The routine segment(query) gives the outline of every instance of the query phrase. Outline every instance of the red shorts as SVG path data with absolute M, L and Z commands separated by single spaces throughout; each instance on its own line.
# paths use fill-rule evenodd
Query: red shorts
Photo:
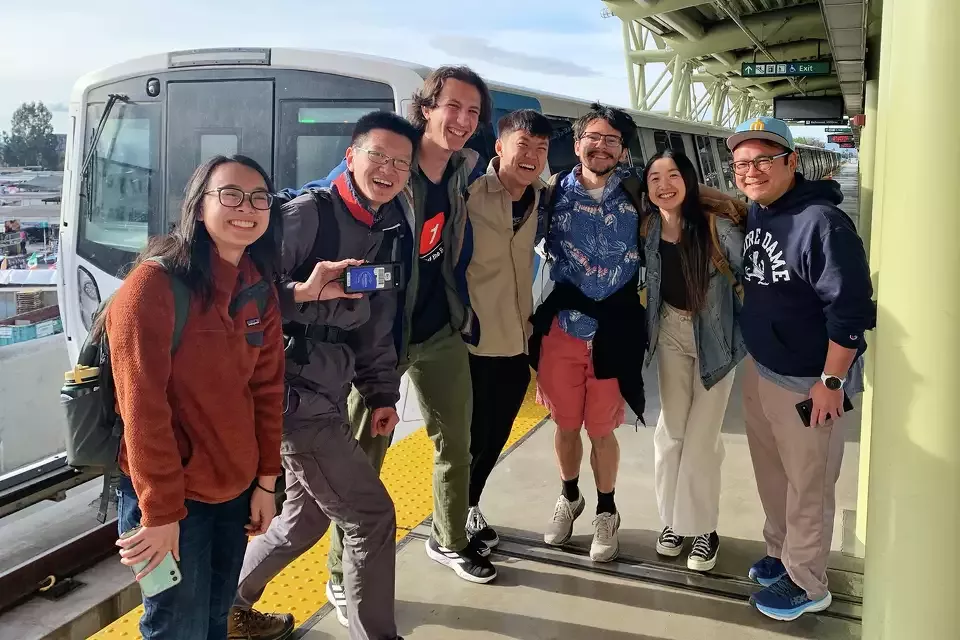
M 550 411 L 552 418 L 561 430 L 578 430 L 585 425 L 589 437 L 596 438 L 607 436 L 624 421 L 625 405 L 616 379 L 599 380 L 595 376 L 591 351 L 587 342 L 569 335 L 559 327 L 558 320 L 554 319 L 550 331 L 542 340 L 540 360 L 537 377 L 537 400 Z

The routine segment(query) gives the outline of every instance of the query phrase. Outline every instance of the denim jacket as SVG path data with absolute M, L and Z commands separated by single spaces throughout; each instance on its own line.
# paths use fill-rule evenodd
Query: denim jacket
M 728 278 L 717 270 L 711 261 L 709 266 L 710 276 L 705 307 L 694 316 L 693 327 L 701 379 L 705 388 L 709 389 L 727 375 L 746 355 L 746 348 L 740 331 L 738 319 L 741 311 L 741 303 Z M 660 264 L 661 216 L 655 213 L 650 221 L 644 245 L 646 264 L 647 310 L 649 345 L 645 364 L 649 365 L 655 353 L 659 334 L 660 310 L 662 300 L 660 290 L 661 279 Z M 733 274 L 740 282 L 743 278 L 742 251 L 745 234 L 735 225 L 725 218 L 717 217 L 717 231 L 720 242 Z

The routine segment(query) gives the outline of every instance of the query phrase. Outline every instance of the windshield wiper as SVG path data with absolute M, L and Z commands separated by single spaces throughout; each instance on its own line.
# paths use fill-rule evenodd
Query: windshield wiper
M 130 102 L 129 97 L 123 94 L 109 94 L 103 113 L 95 131 L 89 150 L 84 160 L 80 174 L 82 180 L 85 176 L 90 163 L 96 151 L 98 142 L 105 128 L 110 112 L 117 101 Z

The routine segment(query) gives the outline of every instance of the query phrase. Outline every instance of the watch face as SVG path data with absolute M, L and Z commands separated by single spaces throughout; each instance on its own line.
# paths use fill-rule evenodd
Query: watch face
M 842 386 L 842 382 L 839 378 L 832 376 L 828 376 L 825 380 L 825 385 L 828 389 L 833 390 L 839 390 Z

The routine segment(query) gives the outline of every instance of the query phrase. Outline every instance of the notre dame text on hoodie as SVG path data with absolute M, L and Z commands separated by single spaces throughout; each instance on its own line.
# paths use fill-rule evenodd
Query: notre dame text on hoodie
M 797 173 L 795 187 L 767 208 L 753 204 L 749 211 L 744 249 L 744 305 L 740 320 L 742 333 L 749 352 L 762 365 L 781 375 L 813 377 L 822 373 L 830 340 L 862 353 L 866 347 L 864 332 L 875 326 L 876 314 L 868 265 L 862 242 L 851 219 L 837 206 L 843 198 L 838 184 L 832 180 L 808 181 Z

